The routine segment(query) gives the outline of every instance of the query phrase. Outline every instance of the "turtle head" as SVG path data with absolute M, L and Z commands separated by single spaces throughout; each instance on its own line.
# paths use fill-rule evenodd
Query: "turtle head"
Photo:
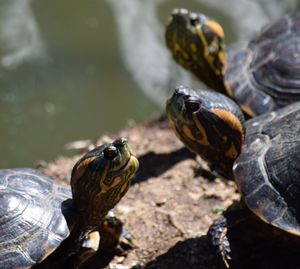
M 134 155 L 126 139 L 124 138 L 120 138 L 109 144 L 105 144 L 92 150 L 83 156 L 75 165 L 72 171 L 71 180 L 73 199 L 81 217 L 92 226 L 95 225 L 99 225 L 101 221 L 108 212 L 111 209 L 117 204 L 127 191 L 131 182 L 131 178 L 137 170 L 139 165 L 137 158 Z
M 170 124 L 176 135 L 190 150 L 198 154 L 209 163 L 214 171 L 226 178 L 233 178 L 232 169 L 233 164 L 240 152 L 244 137 L 244 118 L 243 114 L 237 105 L 233 101 L 222 94 L 210 91 L 202 90 L 195 91 L 185 86 L 178 86 L 171 97 L 167 100 L 166 109 Z
M 211 88 L 221 92 L 226 92 L 223 80 L 224 66 L 226 58 L 224 40 L 224 32 L 220 24 L 203 14 L 191 12 L 185 9 L 174 9 L 167 25 L 165 35 L 167 47 L 169 48 L 176 62 L 193 73 L 195 75 L 204 83 Z

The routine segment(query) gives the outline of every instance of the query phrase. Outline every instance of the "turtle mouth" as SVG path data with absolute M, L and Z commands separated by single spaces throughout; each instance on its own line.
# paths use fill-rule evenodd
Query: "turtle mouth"
M 134 156 L 136 155 L 131 154 L 130 155 L 126 161 L 121 167 L 116 170 L 116 172 L 121 172 L 128 169 L 130 165 L 131 165 L 133 161 L 137 160 L 138 159 Z
M 126 178 L 130 178 L 131 177 L 130 175 L 134 174 L 137 170 L 139 166 L 139 162 L 136 156 L 132 153 L 130 153 L 130 155 L 127 159 L 125 163 L 123 165 L 113 172 L 114 177 L 125 173 L 126 174 L 130 176 L 126 176 Z
M 133 167 L 134 168 L 134 172 L 136 172 L 139 166 L 139 163 L 137 157 L 135 155 L 131 154 L 127 162 L 124 167 L 125 170 L 130 169 L 130 167 Z
M 116 175 L 122 174 L 124 172 L 126 173 L 127 170 L 132 168 L 130 168 L 131 165 L 136 166 L 136 155 L 129 144 L 128 143 L 126 138 L 120 138 L 116 140 L 111 144 L 115 147 L 117 152 L 115 157 L 114 158 L 110 160 L 108 158 L 108 164 L 110 168 L 109 169 L 111 174 Z

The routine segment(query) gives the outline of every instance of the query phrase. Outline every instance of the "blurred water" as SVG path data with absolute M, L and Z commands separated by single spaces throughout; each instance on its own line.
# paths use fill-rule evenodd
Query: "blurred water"
M 0 8 L 0 23 L 1 27 L 0 32 L 1 47 L 3 51 L 3 55 L 1 58 L 1 65 L 6 68 L 13 68 L 23 63 L 27 60 L 31 60 L 45 57 L 46 55 L 45 47 L 41 38 L 38 27 L 31 9 L 30 0 L 16 0 L 4 1 L 2 0 Z
M 181 83 L 198 84 L 196 80 L 174 64 L 163 44 L 164 26 L 173 7 L 185 7 L 204 12 L 220 21 L 224 26 L 228 43 L 247 36 L 267 22 L 299 7 L 297 0 L 200 0 L 196 1 L 158 0 L 88 0 L 75 2 L 70 0 L 51 1 L 21 0 L 0 0 L 0 167 L 31 166 L 36 159 L 51 160 L 63 151 L 64 144 L 72 140 L 91 138 L 126 126 L 128 119 L 133 119 L 138 122 L 144 121 L 162 112 L 165 99 L 176 84 Z
M 164 2 L 160 0 L 147 1 L 133 0 L 120 1 L 118 0 L 107 0 L 114 12 L 114 16 L 117 23 L 119 35 L 119 42 L 123 60 L 127 68 L 138 85 L 143 92 L 161 106 L 163 106 L 168 93 L 168 80 L 172 79 L 171 70 L 172 62 L 170 56 L 162 42 L 163 38 L 163 24 L 158 20 L 157 8 Z M 187 83 L 188 79 L 183 72 L 178 72 L 178 80 L 183 83 Z

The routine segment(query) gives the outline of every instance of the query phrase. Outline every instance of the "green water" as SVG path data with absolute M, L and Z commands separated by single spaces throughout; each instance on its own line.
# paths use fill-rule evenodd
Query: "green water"
M 141 81 L 135 78 L 134 71 L 139 69 L 143 57 L 137 60 L 130 69 L 126 63 L 126 56 L 130 58 L 127 52 L 122 49 L 119 26 L 116 22 L 116 14 L 110 1 L 96 0 L 77 1 L 65 0 L 56 1 L 52 0 L 34 1 L 20 0 L 1 0 L 0 5 L 0 56 L 2 65 L 0 67 L 0 168 L 32 166 L 35 160 L 52 160 L 59 154 L 71 154 L 64 150 L 64 145 L 69 141 L 92 138 L 114 131 L 126 126 L 130 118 L 141 123 L 160 114 L 164 110 L 160 103 L 148 97 L 147 90 L 142 90 Z M 216 18 L 225 25 L 228 41 L 236 40 L 244 31 L 238 33 L 232 27 L 233 17 L 216 5 L 207 5 L 206 1 L 170 1 L 140 0 L 141 4 L 151 1 L 156 2 L 158 22 L 163 27 L 172 8 L 180 6 L 201 10 Z M 292 0 L 290 4 L 272 13 L 274 17 L 297 6 Z M 10 42 L 10 34 L 20 27 L 15 36 L 21 36 L 21 41 Z M 151 76 L 150 72 L 159 72 L 159 70 L 150 70 L 141 76 L 145 83 Z M 162 31 L 157 33 L 158 39 L 163 47 Z M 239 5 L 240 0 L 228 1 L 228 5 Z M 5 16 L 19 21 L 18 23 L 8 23 Z M 23 44 L 31 54 L 23 48 L 17 48 Z M 15 9 L 20 13 L 11 14 Z M 267 6 L 262 3 L 261 10 Z M 130 31 L 124 36 L 130 37 Z M 6 57 L 15 53 L 15 57 Z M 148 11 L 142 8 L 141 13 Z M 27 30 L 33 33 L 26 35 Z M 135 0 L 127 0 L 133 4 Z M 136 41 L 132 40 L 132 48 Z M 277 1 L 272 1 L 276 7 Z M 175 79 L 175 83 L 181 83 Z

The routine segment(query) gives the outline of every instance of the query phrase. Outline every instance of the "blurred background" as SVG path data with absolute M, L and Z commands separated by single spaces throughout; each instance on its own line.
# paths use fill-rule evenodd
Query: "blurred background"
M 92 139 L 127 126 L 129 121 L 143 122 L 160 115 L 163 111 L 165 99 L 177 84 L 197 85 L 197 81 L 174 63 L 164 45 L 164 28 L 171 10 L 176 7 L 183 7 L 202 12 L 216 19 L 225 27 L 226 42 L 230 43 L 250 35 L 264 24 L 298 8 L 300 0 L 200 0 L 196 1 L 158 0 L 89 0 L 82 1 L 62 0 L 0 0 L 0 168 L 32 166 L 36 160 L 53 160 L 56 156 L 71 153 L 65 151 L 64 146 L 67 142 L 84 139 Z

